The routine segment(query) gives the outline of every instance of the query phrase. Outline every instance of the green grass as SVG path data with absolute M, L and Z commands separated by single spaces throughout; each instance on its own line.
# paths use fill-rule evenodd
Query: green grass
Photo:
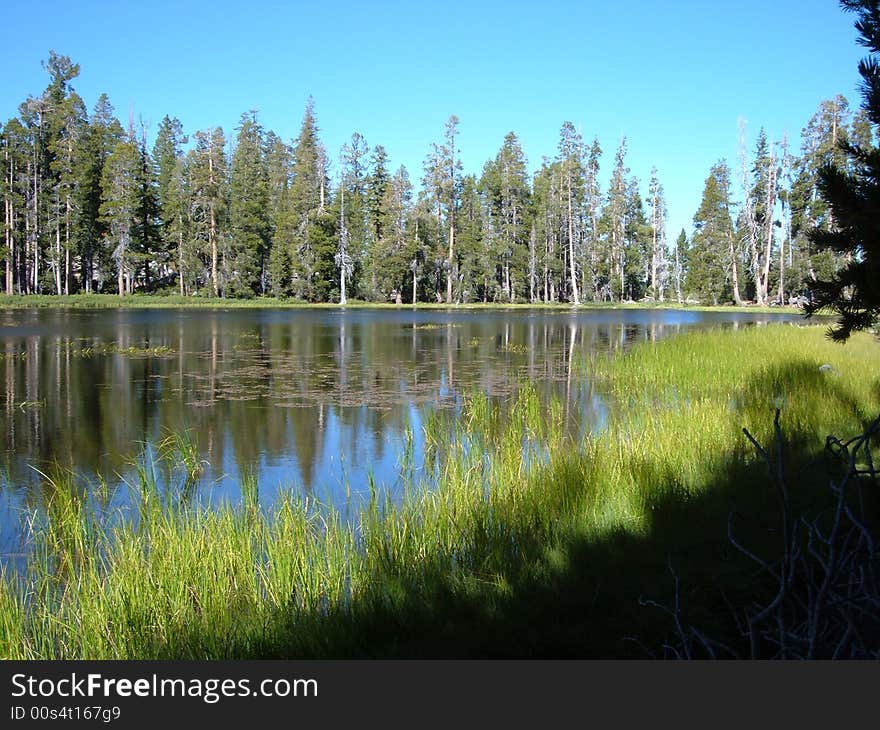
M 179 470 L 182 484 L 199 465 L 188 438 L 167 439 L 156 461 L 144 460 L 132 489 L 139 507 L 134 517 L 102 516 L 69 476 L 51 481 L 49 508 L 35 519 L 33 558 L 24 580 L 8 573 L 0 583 L 0 656 L 7 658 L 506 657 L 515 656 L 594 657 L 644 656 L 638 643 L 659 648 L 672 628 L 664 612 L 639 604 L 642 596 L 667 604 L 673 599 L 669 564 L 677 566 L 687 618 L 723 635 L 732 631 L 727 601 L 750 601 L 772 590 L 726 544 L 727 518 L 732 509 L 742 515 L 740 539 L 758 551 L 774 549 L 775 504 L 766 469 L 740 433 L 744 425 L 763 443 L 770 443 L 775 407 L 787 436 L 786 463 L 798 487 L 796 500 L 800 508 L 819 511 L 827 488 L 827 477 L 816 461 L 828 434 L 853 435 L 880 411 L 880 345 L 868 335 L 855 336 L 845 347 L 828 342 L 821 329 L 772 326 L 734 331 L 695 333 L 583 364 L 619 406 L 604 432 L 576 445 L 564 436 L 562 405 L 542 403 L 530 386 L 522 388 L 508 420 L 480 393 L 471 397 L 458 421 L 438 416 L 427 423 L 428 448 L 441 472 L 438 487 L 427 491 L 411 481 L 397 504 L 376 492 L 353 524 L 337 513 L 290 492 L 268 512 L 257 509 L 259 486 L 250 471 L 242 482 L 243 504 L 204 512 L 160 491 L 155 470 Z M 546 447 L 547 459 L 524 458 L 524 443 Z
M 132 308 L 340 308 L 336 302 L 310 303 L 299 300 L 259 297 L 248 299 L 217 298 L 204 296 L 181 296 L 177 294 L 136 294 L 121 297 L 113 294 L 76 294 L 67 296 L 51 295 L 0 295 L 0 309 L 51 308 L 78 308 L 85 309 Z M 470 310 L 532 308 L 552 310 L 572 310 L 575 306 L 565 303 L 537 304 L 471 303 L 454 305 L 420 302 L 415 305 L 350 300 L 345 307 L 356 309 L 387 309 L 414 308 L 428 310 L 463 309 Z M 797 313 L 802 310 L 792 307 L 738 307 L 730 305 L 707 306 L 693 305 L 680 305 L 674 302 L 624 302 L 594 303 L 590 302 L 580 305 L 579 309 L 678 309 L 690 311 L 746 311 L 758 313 Z

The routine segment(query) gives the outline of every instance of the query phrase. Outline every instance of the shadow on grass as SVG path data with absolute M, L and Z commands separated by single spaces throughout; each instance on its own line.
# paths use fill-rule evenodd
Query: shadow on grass
M 670 563 L 681 580 L 683 609 L 688 621 L 727 641 L 736 628 L 727 601 L 738 605 L 772 593 L 773 585 L 756 577 L 753 565 L 731 550 L 725 538 L 730 508 L 734 507 L 753 523 L 740 535 L 753 549 L 771 554 L 779 549 L 775 502 L 768 488 L 767 467 L 757 464 L 732 469 L 702 497 L 684 498 L 671 492 L 651 506 L 646 537 L 620 531 L 595 540 L 573 534 L 502 573 L 450 577 L 440 565 L 422 565 L 415 574 L 402 565 L 396 581 L 382 575 L 375 591 L 343 613 L 310 620 L 288 629 L 289 643 L 255 647 L 258 656 L 475 658 L 480 657 L 546 657 L 565 658 L 646 657 L 646 646 L 658 651 L 673 629 L 669 617 L 656 608 L 639 605 L 643 597 L 671 606 L 674 600 Z
M 443 554 L 432 555 L 414 565 L 388 560 L 377 570 L 369 587 L 346 606 L 331 606 L 320 612 L 278 611 L 265 628 L 264 639 L 230 643 L 227 656 L 239 658 L 640 658 L 661 654 L 674 629 L 669 613 L 640 602 L 643 597 L 669 607 L 679 598 L 683 620 L 748 656 L 748 646 L 734 619 L 734 611 L 756 602 L 766 604 L 774 596 L 774 582 L 728 542 L 728 520 L 733 513 L 738 541 L 757 554 L 771 558 L 782 554 L 780 507 L 768 464 L 758 459 L 745 437 L 700 472 L 709 475 L 697 489 L 685 491 L 667 463 L 633 454 L 629 466 L 645 499 L 645 518 L 637 531 L 617 530 L 600 534 L 586 516 L 595 486 L 566 483 L 579 471 L 571 465 L 584 456 L 573 454 L 548 466 L 539 483 L 580 495 L 571 513 L 559 513 L 559 526 L 545 542 L 544 533 L 524 530 L 527 518 L 509 531 L 520 538 L 495 553 L 490 539 L 484 561 L 470 557 L 466 566 Z M 788 426 L 783 410 L 784 457 L 793 513 L 814 517 L 826 514 L 835 505 L 828 481 L 840 476 L 840 465 L 823 448 L 825 419 L 818 417 L 808 425 Z M 837 409 L 838 417 L 851 423 L 845 438 L 866 427 L 866 416 L 847 392 L 814 366 L 793 362 L 766 372 L 744 392 L 769 395 L 784 387 L 792 402 Z M 744 425 L 772 424 L 772 408 L 756 397 L 743 402 L 733 417 Z M 868 525 L 877 537 L 880 515 L 875 482 L 868 506 Z M 180 637 L 186 647 L 200 646 L 200 636 Z M 159 649 L 160 655 L 175 656 L 173 643 Z M 679 590 L 677 595 L 670 565 L 678 576 Z M 469 536 L 479 546 L 481 535 Z M 206 643 L 216 648 L 216 636 Z

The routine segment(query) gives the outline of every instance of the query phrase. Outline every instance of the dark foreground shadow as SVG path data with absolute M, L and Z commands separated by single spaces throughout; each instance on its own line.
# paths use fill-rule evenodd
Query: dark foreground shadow
M 730 524 L 739 543 L 769 564 L 784 557 L 792 516 L 802 516 L 820 526 L 833 523 L 836 500 L 828 484 L 841 481 L 847 468 L 839 456 L 817 446 L 817 434 L 787 428 L 782 414 L 789 524 L 784 525 L 773 465 L 761 458 L 743 435 L 738 458 L 722 457 L 705 472 L 715 475 L 697 496 L 681 493 L 658 466 L 647 461 L 636 466 L 656 496 L 648 507 L 647 527 L 635 535 L 621 530 L 597 538 L 573 528 L 564 532 L 552 545 L 524 545 L 521 561 L 484 575 L 476 571 L 449 574 L 447 556 L 436 556 L 415 566 L 390 564 L 376 578 L 375 586 L 348 606 L 306 616 L 279 611 L 266 641 L 230 648 L 230 656 L 276 658 L 634 658 L 684 656 L 678 629 L 693 626 L 717 648 L 716 656 L 773 656 L 772 645 L 751 646 L 742 629 L 745 612 L 772 603 L 779 582 L 727 539 Z M 832 397 L 853 413 L 853 435 L 870 424 L 849 396 L 794 362 L 765 376 L 772 381 L 804 383 L 796 398 Z M 880 502 L 876 477 L 858 478 L 864 525 L 875 542 L 880 542 Z M 880 618 L 856 621 L 864 645 L 880 648 Z M 765 406 L 745 403 L 742 414 L 772 421 L 774 413 Z M 867 557 L 867 569 L 878 570 L 877 553 Z M 765 445 L 772 460 L 779 456 L 773 443 Z M 769 392 L 770 382 L 757 384 L 759 392 Z M 792 585 L 806 595 L 811 587 Z

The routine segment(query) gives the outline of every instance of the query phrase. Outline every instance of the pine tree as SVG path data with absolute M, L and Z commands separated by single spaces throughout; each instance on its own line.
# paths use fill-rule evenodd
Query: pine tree
M 576 305 L 580 305 L 580 296 L 578 288 L 577 260 L 576 253 L 579 247 L 578 242 L 581 234 L 579 209 L 584 196 L 584 151 L 582 138 L 571 122 L 565 122 L 561 128 L 557 159 L 562 177 L 562 193 L 564 197 L 564 221 L 565 219 L 569 284 L 571 292 L 571 302 Z
M 564 261 L 565 237 L 567 230 L 565 223 L 565 204 L 562 181 L 562 167 L 559 162 L 550 162 L 545 158 L 540 169 L 534 178 L 532 215 L 536 228 L 536 265 L 539 281 L 540 298 L 546 303 L 557 301 L 563 286 L 565 275 Z
M 192 202 L 186 156 L 181 156 L 177 160 L 168 183 L 167 197 L 163 214 L 165 218 L 165 232 L 168 241 L 173 243 L 168 252 L 173 260 L 180 295 L 185 296 L 190 293 L 187 284 L 188 274 L 198 266 L 193 260 L 193 254 L 189 245 L 192 238 L 191 223 Z
M 481 281 L 484 277 L 482 272 L 483 260 L 482 254 L 483 250 L 482 232 L 483 228 L 483 208 L 478 181 L 474 175 L 467 175 L 462 178 L 460 199 L 456 225 L 458 272 L 454 290 L 455 300 L 459 302 L 468 302 L 479 298 Z
M 327 185 L 326 155 L 318 138 L 318 129 L 314 113 L 314 102 L 310 97 L 306 107 L 300 131 L 292 156 L 292 178 L 276 229 L 270 265 L 270 275 L 274 291 L 281 296 L 291 295 L 311 300 L 325 299 L 328 295 L 335 265 L 334 259 L 337 246 L 331 231 L 335 223 L 326 207 Z
M 459 118 L 452 114 L 445 124 L 444 140 L 442 144 L 434 144 L 424 163 L 423 194 L 435 213 L 436 227 L 435 238 L 430 247 L 433 251 L 432 260 L 435 275 L 437 279 L 435 291 L 437 302 L 442 301 L 441 289 L 445 288 L 447 303 L 452 303 L 453 291 L 453 283 L 457 277 L 457 262 L 455 253 L 456 209 L 458 205 L 461 188 L 461 167 L 456 140 Z M 440 282 L 441 278 L 445 280 L 445 286 Z
M 276 296 L 286 296 L 289 292 L 292 273 L 290 269 L 289 249 L 281 243 L 287 220 L 287 209 L 292 172 L 292 158 L 293 152 L 290 146 L 283 141 L 272 131 L 266 133 L 265 146 L 265 153 L 268 175 L 269 205 L 269 213 L 271 229 L 270 246 L 267 265 L 267 276 L 271 289 Z
M 227 285 L 230 296 L 250 297 L 265 292 L 267 280 L 266 274 L 271 232 L 269 172 L 264 155 L 263 131 L 257 119 L 255 110 L 241 116 L 231 164 L 229 221 L 230 241 L 230 261 Z
M 375 289 L 371 297 L 379 301 L 397 300 L 412 291 L 412 278 L 417 280 L 416 269 L 423 259 L 416 243 L 416 237 L 410 226 L 414 221 L 412 209 L 413 187 L 406 168 L 402 166 L 380 186 L 385 190 L 381 200 L 369 205 L 378 205 L 378 211 L 371 213 L 371 236 L 380 236 L 372 243 L 373 252 L 365 269 L 371 282 L 375 279 Z M 379 160 L 384 169 L 385 160 L 373 154 L 374 172 L 368 189 L 372 195 L 379 186 L 376 165 Z
M 777 302 L 784 305 L 788 301 L 787 292 L 790 284 L 789 275 L 792 247 L 792 212 L 791 207 L 793 179 L 792 174 L 794 159 L 790 151 L 787 132 L 783 137 L 780 147 L 780 153 L 779 197 L 782 215 L 782 236 L 779 244 L 777 286 Z
M 694 297 L 703 302 L 710 301 L 715 305 L 732 295 L 731 277 L 734 230 L 730 214 L 730 172 L 726 162 L 721 161 L 713 166 L 706 181 L 700 206 L 694 217 L 695 230 L 687 259 L 687 271 L 685 286 L 689 298 Z
M 412 257 L 408 263 L 412 274 L 412 303 L 430 297 L 442 302 L 437 285 L 437 280 L 433 275 L 438 270 L 436 259 L 431 261 L 438 251 L 436 245 L 435 214 L 429 198 L 422 194 L 411 209 L 407 225 L 407 233 L 410 240 L 409 246 Z
M 3 176 L 0 184 L 4 205 L 4 235 L 5 291 L 8 296 L 25 290 L 26 284 L 26 254 L 22 246 L 26 233 L 24 226 L 26 193 L 22 185 L 23 178 L 22 171 L 26 170 L 29 157 L 27 129 L 14 117 L 6 123 L 0 136 L 0 145 L 2 149 Z
M 132 293 L 134 284 L 135 254 L 135 238 L 137 234 L 138 218 L 142 192 L 140 171 L 142 162 L 136 141 L 129 139 L 117 143 L 105 163 L 102 178 L 102 194 L 101 215 L 108 228 L 111 256 L 117 272 L 117 291 L 120 297 Z
M 370 176 L 367 167 L 368 146 L 363 136 L 356 132 L 340 151 L 340 184 L 338 193 L 341 207 L 340 213 L 333 217 L 338 221 L 337 232 L 339 248 L 334 259 L 338 273 L 341 296 L 346 277 L 351 282 L 353 291 L 355 282 L 351 281 L 353 276 L 361 273 L 364 262 L 368 261 L 375 248 L 371 241 L 371 234 L 375 221 L 370 210 L 370 195 L 373 191 L 368 189 Z M 369 298 L 375 298 L 377 284 L 373 272 L 368 270 L 367 279 L 362 286 Z
M 290 185 L 292 172 L 292 150 L 290 146 L 282 141 L 273 131 L 267 131 L 264 136 L 264 154 L 267 169 L 269 197 L 269 212 L 273 233 L 283 209 Z
M 384 234 L 384 225 L 386 221 L 383 210 L 387 193 L 391 180 L 387 167 L 388 161 L 387 152 L 383 146 L 377 145 L 373 150 L 371 161 L 371 170 L 367 182 L 367 210 L 368 214 L 371 240 L 378 241 L 382 239 Z
M 29 97 L 20 107 L 19 115 L 26 133 L 26 144 L 29 152 L 25 165 L 25 178 L 23 187 L 25 196 L 24 205 L 25 248 L 24 253 L 24 292 L 29 293 L 38 293 L 42 292 L 41 271 L 45 234 L 43 223 L 45 212 L 45 172 L 46 162 L 45 143 L 46 132 L 44 123 L 47 107 L 45 99 Z
M 518 139 L 511 131 L 506 135 L 501 148 L 494 160 L 486 164 L 480 184 L 486 195 L 491 239 L 494 243 L 492 254 L 491 275 L 495 275 L 497 266 L 500 289 L 506 301 L 516 301 L 518 273 L 524 272 L 527 256 L 531 223 L 528 218 L 530 207 L 530 192 L 525 157 Z M 530 285 L 524 275 L 520 283 L 523 288 Z
M 832 162 L 819 170 L 819 192 L 828 205 L 830 222 L 827 228 L 814 228 L 810 235 L 813 242 L 844 257 L 846 263 L 837 273 L 826 279 L 817 280 L 814 285 L 815 298 L 806 307 L 807 314 L 811 315 L 826 308 L 831 309 L 838 317 L 837 324 L 829 333 L 834 340 L 845 341 L 855 331 L 873 326 L 880 317 L 880 148 L 873 145 L 861 145 L 842 140 L 838 147 L 846 157 L 850 169 Z M 863 108 L 875 130 L 880 124 L 880 64 L 876 61 L 880 50 L 880 2 L 876 0 L 842 0 L 843 9 L 857 14 L 856 28 L 859 33 L 859 43 L 868 49 L 869 55 L 859 63 L 859 72 L 862 78 Z
M 181 220 L 186 211 L 186 204 L 180 199 L 182 188 L 179 180 L 182 170 L 182 156 L 181 145 L 187 141 L 180 121 L 166 115 L 160 123 L 152 155 L 156 185 L 156 193 L 159 209 L 159 236 L 161 253 L 166 260 L 174 259 L 181 294 L 184 294 L 181 260 L 182 237 L 184 232 Z
M 413 187 L 405 167 L 401 166 L 393 176 L 390 183 L 387 187 L 382 206 L 383 257 L 384 266 L 379 275 L 380 292 L 402 299 L 408 274 L 412 274 L 413 292 L 417 283 L 416 271 L 419 258 L 416 236 L 411 232 Z M 413 295 L 412 304 L 417 299 Z
M 76 247 L 79 253 L 82 285 L 85 292 L 92 292 L 96 286 L 99 291 L 105 279 L 108 279 L 113 263 L 110 257 L 113 248 L 105 246 L 104 242 L 109 232 L 107 220 L 102 214 L 103 190 L 102 180 L 106 162 L 118 143 L 124 139 L 123 130 L 106 95 L 102 93 L 97 102 L 83 139 L 77 164 L 77 184 L 74 192 L 78 217 L 76 229 Z
M 626 294 L 626 242 L 628 195 L 626 175 L 630 172 L 625 162 L 626 148 L 626 137 L 621 140 L 615 155 L 615 164 L 610 181 L 605 211 L 607 243 L 606 250 L 611 291 L 615 295 L 622 301 Z
M 624 216 L 624 233 L 623 260 L 625 264 L 625 287 L 624 296 L 629 300 L 636 300 L 643 297 L 650 277 L 651 255 L 651 225 L 646 216 L 638 178 L 634 176 L 628 180 L 626 187 L 626 204 Z
M 672 278 L 675 288 L 676 301 L 681 305 L 683 302 L 683 283 L 687 274 L 689 245 L 686 232 L 682 229 L 675 243 L 672 258 Z
M 137 211 L 136 260 L 138 276 L 142 275 L 144 285 L 148 291 L 154 287 L 153 265 L 156 265 L 158 277 L 162 277 L 167 271 L 168 262 L 166 254 L 162 249 L 160 227 L 160 207 L 158 199 L 154 164 L 147 149 L 145 128 L 142 132 L 138 145 L 139 160 L 138 179 L 140 186 L 139 206 Z
M 227 222 L 228 210 L 228 169 L 225 151 L 225 139 L 222 128 L 218 127 L 208 131 L 200 131 L 195 134 L 196 147 L 188 155 L 188 180 L 191 198 L 191 234 L 208 264 L 207 272 L 213 296 L 218 297 L 223 293 L 225 283 L 222 279 L 221 268 L 226 271 L 228 234 Z
M 42 65 L 50 76 L 49 85 L 39 97 L 30 97 L 20 107 L 20 119 L 29 133 L 30 158 L 27 165 L 27 191 L 25 203 L 26 261 L 30 269 L 27 273 L 27 289 L 32 292 L 42 292 L 45 288 L 61 294 L 65 260 L 69 263 L 69 257 L 62 252 L 62 229 L 72 216 L 66 205 L 71 202 L 73 177 L 72 168 L 73 149 L 78 112 L 76 103 L 67 101 L 72 92 L 70 82 L 79 75 L 79 66 L 69 59 L 50 50 L 49 59 Z
M 758 135 L 750 179 L 743 171 L 745 203 L 745 230 L 748 247 L 749 271 L 756 301 L 760 305 L 767 305 L 769 297 L 769 279 L 774 249 L 774 235 L 776 224 L 774 212 L 778 196 L 778 179 L 780 172 L 773 144 L 768 141 L 765 131 L 761 128 Z
M 449 245 L 446 266 L 446 303 L 451 305 L 453 296 L 453 283 L 457 276 L 457 262 L 455 256 L 455 218 L 459 192 L 460 178 L 462 168 L 455 141 L 459 120 L 457 116 L 453 115 L 446 121 L 444 144 L 441 148 L 441 159 L 443 167 L 443 195 L 445 202 L 447 214 L 447 224 Z
M 50 265 L 54 274 L 56 294 L 70 294 L 72 273 L 71 256 L 75 253 L 73 228 L 76 223 L 75 200 L 77 161 L 87 122 L 85 106 L 78 94 L 71 92 L 58 101 L 53 116 L 55 131 L 50 147 L 51 160 L 50 167 L 53 179 L 52 202 L 52 214 L 54 233 L 54 244 L 51 248 Z
M 594 301 L 598 301 L 600 294 L 600 240 L 601 192 L 598 181 L 599 165 L 602 151 L 598 138 L 594 138 L 586 160 L 584 213 L 585 219 L 583 242 L 581 249 L 582 295 Z
M 361 289 L 368 299 L 380 300 L 384 297 L 380 283 L 380 271 L 383 267 L 383 259 L 388 253 L 384 243 L 386 239 L 386 224 L 385 205 L 391 181 L 387 167 L 387 154 L 385 148 L 379 145 L 373 149 L 370 171 L 366 181 L 366 207 L 367 229 L 365 239 L 365 248 L 362 264 L 363 272 Z
M 793 267 L 808 290 L 816 280 L 830 278 L 843 263 L 842 258 L 829 249 L 819 250 L 807 234 L 814 228 L 830 230 L 834 223 L 827 204 L 819 190 L 819 171 L 823 166 L 831 164 L 843 169 L 847 168 L 847 160 L 838 144 L 848 137 L 849 104 L 845 98 L 839 95 L 833 99 L 823 101 L 802 131 L 801 155 L 794 166 L 791 198 L 793 250 Z
M 419 203 L 417 235 L 423 245 L 422 273 L 425 283 L 431 282 L 430 287 L 438 304 L 443 301 L 441 277 L 449 281 L 448 241 L 452 238 L 447 235 L 446 221 L 450 218 L 447 208 L 450 197 L 448 193 L 447 167 L 443 146 L 432 142 L 431 150 L 424 160 L 423 169 L 422 186 Z M 426 214 L 430 210 L 430 219 Z
M 650 289 L 650 296 L 654 299 L 663 302 L 668 273 L 667 266 L 666 227 L 665 223 L 667 211 L 664 196 L 663 186 L 659 181 L 656 166 L 651 170 L 651 179 L 649 185 L 649 206 L 651 210 L 650 222 L 651 232 Z

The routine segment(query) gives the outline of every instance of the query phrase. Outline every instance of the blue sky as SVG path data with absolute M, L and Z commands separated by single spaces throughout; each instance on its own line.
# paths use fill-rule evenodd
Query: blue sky
M 628 137 L 628 165 L 646 189 L 651 166 L 656 165 L 667 193 L 670 235 L 690 225 L 710 166 L 722 156 L 735 165 L 738 118 L 748 119 L 751 141 L 761 125 L 777 140 L 786 130 L 798 148 L 800 131 L 822 100 L 841 92 L 857 106 L 857 63 L 864 50 L 856 45 L 852 16 L 842 12 L 834 0 L 740 0 L 724 3 L 701 0 L 585 2 L 416 2 L 165 2 L 25 2 L 13 0 L 5 10 L 0 53 L 0 118 L 9 118 L 28 94 L 39 94 L 48 82 L 40 63 L 52 48 L 80 63 L 81 75 L 73 84 L 91 108 L 100 92 L 107 92 L 121 120 L 144 118 L 152 136 L 165 113 L 180 118 L 187 132 L 221 124 L 230 136 L 242 111 L 257 109 L 263 124 L 286 139 L 296 136 L 307 96 L 314 96 L 321 138 L 333 159 L 354 130 L 387 149 L 393 165 L 405 164 L 416 183 L 431 142 L 439 140 L 449 114 L 460 117 L 460 143 L 465 170 L 479 174 L 484 162 L 495 155 L 507 131 L 518 133 L 533 171 L 545 156 L 554 156 L 561 122 L 571 120 L 589 141 L 597 134 L 604 149 L 601 178 L 606 182 L 620 136 Z

